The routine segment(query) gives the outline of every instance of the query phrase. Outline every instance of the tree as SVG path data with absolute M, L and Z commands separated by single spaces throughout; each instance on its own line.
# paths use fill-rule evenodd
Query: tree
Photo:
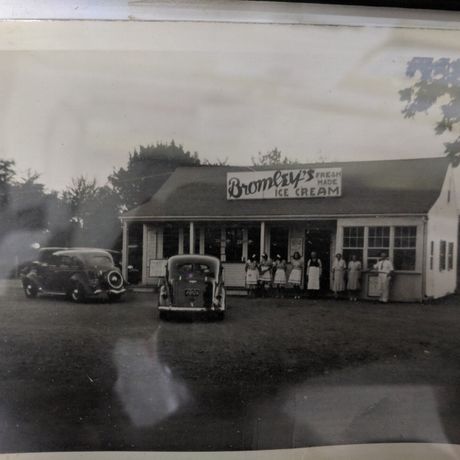
M 287 156 L 283 156 L 281 151 L 275 147 L 275 148 L 265 153 L 259 152 L 257 158 L 251 157 L 252 162 L 254 166 L 274 166 L 294 164 L 298 164 L 298 161 L 289 159 Z
M 223 158 L 225 159 L 221 159 L 219 158 L 214 161 L 211 161 L 207 159 L 203 160 L 202 165 L 209 166 L 227 166 L 228 164 L 228 157 Z
M 46 205 L 47 196 L 44 185 L 39 182 L 40 175 L 36 172 L 32 172 L 31 170 L 27 170 L 24 176 L 13 180 L 10 189 L 10 201 L 9 205 L 10 209 L 15 215 L 15 227 L 18 229 L 43 229 L 47 228 L 47 203 Z
M 158 143 L 154 145 L 141 146 L 129 155 L 127 166 L 114 171 L 109 177 L 109 181 L 115 192 L 119 196 L 120 204 L 126 209 L 130 209 L 137 206 L 151 198 L 177 167 L 182 166 L 198 166 L 201 164 L 197 153 L 192 154 L 184 149 L 181 145 L 176 145 L 173 140 L 169 144 L 163 143 Z
M 436 123 L 434 130 L 437 135 L 443 134 L 447 131 L 452 132 L 455 126 L 460 123 L 460 59 L 454 59 L 444 58 L 436 59 L 425 57 L 416 57 L 407 62 L 406 76 L 416 81 L 411 86 L 399 91 L 400 100 L 406 104 L 402 111 L 405 118 L 414 118 L 417 113 L 426 112 L 436 104 L 441 102 L 440 108 L 442 116 L 440 121 Z M 460 135 L 454 141 L 444 143 L 445 152 L 455 165 L 459 164 L 460 142 Z
M 93 246 L 104 247 L 109 249 L 113 247 L 117 239 L 121 229 L 120 228 L 118 200 L 113 190 L 107 186 L 98 186 L 95 179 L 90 180 L 83 176 L 72 179 L 72 184 L 66 188 L 62 195 L 62 200 L 69 209 L 71 233 L 71 240 L 68 244 L 74 246 Z
M 89 180 L 84 176 L 80 176 L 72 179 L 72 184 L 66 188 L 62 195 L 62 198 L 69 208 L 71 212 L 72 220 L 83 228 L 91 208 L 93 202 L 96 200 L 98 189 L 95 179 Z
M 9 194 L 12 183 L 13 178 L 15 174 L 15 162 L 12 160 L 0 159 L 0 210 L 6 206 L 8 202 Z

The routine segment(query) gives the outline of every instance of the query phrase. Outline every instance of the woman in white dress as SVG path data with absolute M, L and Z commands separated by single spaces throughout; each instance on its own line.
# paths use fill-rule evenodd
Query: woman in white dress
M 313 251 L 310 258 L 307 263 L 307 275 L 308 279 L 307 288 L 311 297 L 317 298 L 319 294 L 320 286 L 320 279 L 322 272 L 322 265 L 321 261 L 317 256 L 316 252 Z
M 273 285 L 277 290 L 277 294 L 276 296 L 280 298 L 284 297 L 284 291 L 286 284 L 286 261 L 279 256 L 281 255 L 277 255 L 275 259 L 273 268 L 274 274 Z
M 337 299 L 339 297 L 340 293 L 344 292 L 346 287 L 345 282 L 345 275 L 347 267 L 345 261 L 340 253 L 337 253 L 332 266 L 332 289 L 334 293 L 334 297 Z
M 292 267 L 291 271 L 289 276 L 288 283 L 293 286 L 294 292 L 294 299 L 300 299 L 300 287 L 302 283 L 302 277 L 304 265 L 303 259 L 301 257 L 299 252 L 295 252 L 292 257 L 291 263 Z
M 259 271 L 258 267 L 257 258 L 255 254 L 246 262 L 246 286 L 248 290 L 248 295 L 254 298 L 258 284 Z
M 360 288 L 360 283 L 361 271 L 362 267 L 361 262 L 357 260 L 357 255 L 353 254 L 349 263 L 348 264 L 348 275 L 347 288 L 349 292 L 349 297 L 351 301 L 358 301 L 358 295 Z
M 262 296 L 266 296 L 269 292 L 271 286 L 272 280 L 272 270 L 273 264 L 271 259 L 269 259 L 267 254 L 263 253 L 260 261 L 259 268 L 259 282 L 262 289 Z

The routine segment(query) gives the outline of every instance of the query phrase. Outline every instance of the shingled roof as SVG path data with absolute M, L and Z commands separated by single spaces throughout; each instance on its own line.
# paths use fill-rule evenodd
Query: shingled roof
M 225 166 L 210 166 L 178 168 L 149 201 L 125 213 L 122 219 L 137 220 L 158 218 L 162 220 L 192 219 L 196 220 L 227 219 L 300 218 L 319 216 L 427 214 L 439 195 L 448 167 L 448 160 L 444 157 L 418 159 L 366 161 L 307 164 L 298 166 L 302 168 L 342 168 L 342 197 L 314 198 L 227 200 L 226 181 L 227 172 L 272 169 L 268 168 Z M 297 167 L 285 166 L 279 169 L 292 169 Z

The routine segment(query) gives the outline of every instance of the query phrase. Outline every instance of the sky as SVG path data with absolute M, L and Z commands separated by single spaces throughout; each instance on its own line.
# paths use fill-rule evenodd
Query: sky
M 398 91 L 412 83 L 405 75 L 406 64 L 413 56 L 460 58 L 460 31 L 403 28 L 211 23 L 45 23 L 0 24 L 0 158 L 15 159 L 20 174 L 29 169 L 38 172 L 48 189 L 62 190 L 77 176 L 95 177 L 101 186 L 113 170 L 126 164 L 129 153 L 139 146 L 172 140 L 209 161 L 228 159 L 229 164 L 251 165 L 251 157 L 276 147 L 290 158 L 306 162 L 443 156 L 443 142 L 456 138 L 458 131 L 437 137 L 433 129 L 440 112 L 436 108 L 411 120 L 403 119 Z

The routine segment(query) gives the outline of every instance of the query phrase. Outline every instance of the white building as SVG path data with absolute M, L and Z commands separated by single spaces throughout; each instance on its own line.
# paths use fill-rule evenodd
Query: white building
M 224 262 L 227 287 L 244 288 L 244 262 L 250 255 L 266 252 L 273 258 L 277 253 L 288 260 L 296 250 L 306 258 L 315 249 L 324 265 L 323 288 L 329 288 L 329 271 L 334 255 L 339 251 L 347 261 L 353 253 L 363 262 L 362 297 L 376 296 L 376 276 L 371 269 L 381 251 L 388 252 L 396 270 L 391 293 L 392 300 L 417 301 L 427 298 L 436 298 L 455 292 L 457 285 L 458 201 L 460 168 L 454 168 L 444 158 L 309 164 L 297 166 L 284 166 L 279 169 L 246 167 L 214 167 L 210 166 L 178 168 L 148 202 L 123 215 L 124 268 L 126 272 L 130 224 L 143 224 L 143 245 L 142 278 L 144 284 L 155 284 L 161 275 L 167 258 L 174 254 L 189 253 L 214 254 Z

